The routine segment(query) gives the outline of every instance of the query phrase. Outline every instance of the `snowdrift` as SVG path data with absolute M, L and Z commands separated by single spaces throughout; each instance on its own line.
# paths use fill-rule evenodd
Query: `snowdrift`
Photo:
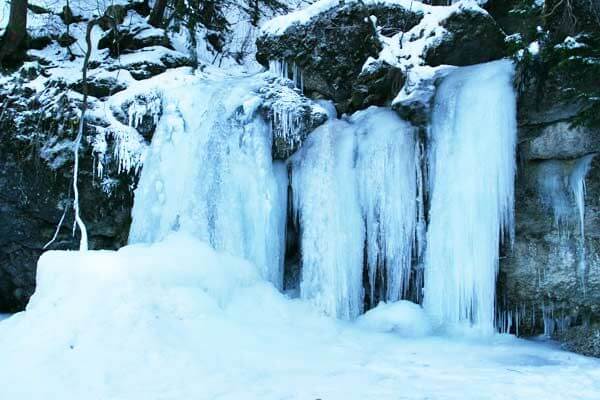
M 26 311 L 0 322 L 0 399 L 129 399 L 296 399 L 525 398 L 596 398 L 600 390 L 600 362 L 505 336 L 478 341 L 429 335 L 430 325 L 420 306 L 407 302 L 382 304 L 353 323 L 337 321 L 319 314 L 306 302 L 288 299 L 262 278 L 251 263 L 213 250 L 207 244 L 181 234 L 175 234 L 154 245 L 130 245 L 118 251 L 48 252 L 39 260 L 38 287 Z

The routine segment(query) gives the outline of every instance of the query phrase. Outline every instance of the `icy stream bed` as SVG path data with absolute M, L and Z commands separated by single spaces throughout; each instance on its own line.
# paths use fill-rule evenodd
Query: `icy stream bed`
M 307 301 L 288 299 L 261 277 L 260 271 L 248 262 L 215 251 L 199 240 L 177 233 L 154 245 L 130 245 L 118 251 L 68 252 L 46 252 L 39 262 L 38 287 L 26 311 L 0 322 L 0 399 L 130 399 L 417 399 L 600 399 L 600 361 L 561 351 L 546 344 L 522 340 L 502 334 L 481 339 L 437 335 L 420 307 L 408 302 L 382 305 L 354 322 L 343 322 L 321 315 Z

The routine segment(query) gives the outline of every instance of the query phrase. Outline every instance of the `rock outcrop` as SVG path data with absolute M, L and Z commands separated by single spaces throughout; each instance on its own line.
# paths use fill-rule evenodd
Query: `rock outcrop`
M 73 140 L 76 135 L 79 101 L 70 95 L 66 84 L 58 82 L 51 83 L 40 93 L 34 93 L 24 85 L 3 86 L 0 91 L 0 100 L 5 106 L 0 124 L 0 185 L 2 192 L 0 199 L 0 296 L 0 309 L 4 312 L 13 312 L 23 309 L 35 288 L 35 272 L 37 260 L 45 249 L 78 249 L 78 231 L 73 231 Z M 101 177 L 98 173 L 93 144 L 88 138 L 94 137 L 96 127 L 90 123 L 81 149 L 79 183 L 82 217 L 88 228 L 90 249 L 114 249 L 126 244 L 133 198 L 129 188 L 133 183 L 134 175 L 118 174 L 115 168 L 105 171 Z
M 330 8 L 314 14 L 307 20 L 306 14 L 311 15 L 310 9 L 271 23 L 257 42 L 257 60 L 267 68 L 272 61 L 284 62 L 302 72 L 304 89 L 309 97 L 322 97 L 333 100 L 340 113 L 351 112 L 373 105 L 390 105 L 404 84 L 410 69 L 422 65 L 470 65 L 500 58 L 506 54 L 505 35 L 500 27 L 489 14 L 472 3 L 455 5 L 450 7 L 432 7 L 417 2 L 413 4 L 381 1 L 352 1 L 342 5 L 332 3 Z
M 377 58 L 382 46 L 370 17 L 375 16 L 379 25 L 389 27 L 391 33 L 408 30 L 416 25 L 422 17 L 422 13 L 409 10 L 399 5 L 382 3 L 378 4 L 352 2 L 342 7 L 336 7 L 319 14 L 306 24 L 293 24 L 280 35 L 265 34 L 257 40 L 257 60 L 268 68 L 270 61 L 283 61 L 300 68 L 304 77 L 304 89 L 311 96 L 315 97 L 319 96 L 334 100 L 342 112 L 351 109 L 347 104 L 353 94 L 353 87 L 367 58 L 372 57 Z M 384 82 L 379 88 L 387 91 L 392 82 Z M 386 93 L 386 97 L 391 97 L 393 93 Z M 360 87 L 358 91 L 362 93 L 364 88 Z

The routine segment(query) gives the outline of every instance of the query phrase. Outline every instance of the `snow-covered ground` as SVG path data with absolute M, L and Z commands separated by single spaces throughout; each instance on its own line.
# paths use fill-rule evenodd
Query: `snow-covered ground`
M 288 299 L 260 277 L 254 265 L 229 255 L 217 253 L 206 244 L 178 233 L 155 245 L 131 245 L 118 251 L 68 252 L 47 252 L 39 262 L 38 287 L 26 311 L 0 322 L 0 399 L 113 399 L 362 399 L 596 399 L 600 397 L 600 361 L 555 349 L 546 344 L 530 342 L 503 334 L 483 339 L 446 337 L 432 331 L 427 317 L 417 305 L 406 302 L 382 306 L 349 324 L 319 315 L 306 301 Z

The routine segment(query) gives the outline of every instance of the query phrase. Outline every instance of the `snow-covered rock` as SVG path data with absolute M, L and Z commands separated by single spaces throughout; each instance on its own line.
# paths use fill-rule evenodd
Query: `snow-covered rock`
M 263 34 L 258 41 L 257 59 L 264 65 L 268 65 L 269 61 L 278 61 L 294 65 L 302 71 L 304 87 L 309 96 L 323 96 L 334 100 L 339 111 L 343 112 L 352 111 L 374 105 L 389 105 L 393 98 L 398 105 L 402 98 L 397 97 L 410 73 L 411 84 L 405 92 L 418 85 L 420 91 L 431 84 L 419 84 L 420 72 L 418 67 L 448 65 L 462 66 L 482 63 L 506 56 L 505 35 L 490 15 L 473 1 L 459 2 L 450 6 L 430 6 L 417 2 L 401 0 L 377 1 L 352 1 L 342 4 L 329 0 L 321 0 L 306 8 L 274 19 L 263 27 Z M 423 96 L 414 96 L 409 100 L 414 101 Z M 432 89 L 427 97 L 431 98 Z

